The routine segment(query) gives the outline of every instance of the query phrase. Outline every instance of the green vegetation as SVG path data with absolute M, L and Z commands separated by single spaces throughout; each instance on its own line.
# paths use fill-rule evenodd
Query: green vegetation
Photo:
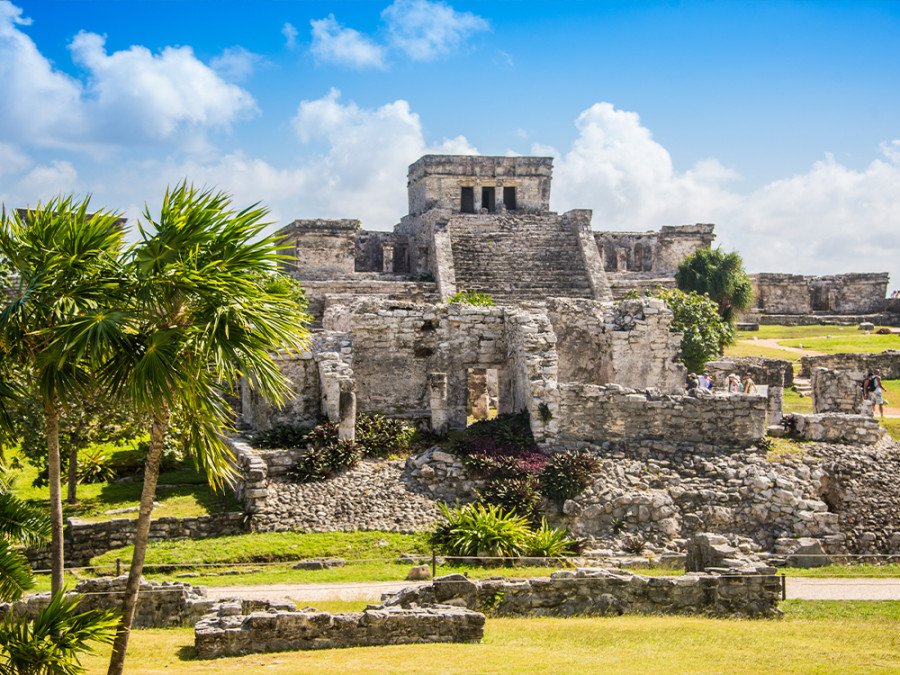
M 220 675 L 243 675 L 250 670 L 282 675 L 321 672 L 423 674 L 452 672 L 541 674 L 628 673 L 637 671 L 647 675 L 669 675 L 673 673 L 728 673 L 732 675 L 755 675 L 765 671 L 788 675 L 897 672 L 900 668 L 900 622 L 896 617 L 896 603 L 829 603 L 792 601 L 781 604 L 787 614 L 782 621 L 758 621 L 652 616 L 628 616 L 601 618 L 488 619 L 482 644 L 428 644 L 265 654 L 219 659 L 213 663 L 194 660 L 192 628 L 138 631 L 134 634 L 129 674 L 148 675 L 165 671 L 182 675 L 215 671 Z M 90 673 L 105 672 L 102 656 L 86 660 Z
M 719 314 L 724 321 L 734 325 L 738 313 L 749 308 L 753 301 L 753 291 L 749 277 L 744 269 L 741 257 L 735 252 L 726 254 L 720 249 L 701 248 L 680 263 L 675 275 L 676 285 L 679 290 L 708 295 L 717 304 Z
M 792 413 L 811 414 L 813 410 L 812 398 L 809 396 L 805 396 L 790 388 L 784 389 L 783 408 L 783 413 Z
M 754 356 L 780 359 L 798 363 L 802 355 L 798 353 L 758 344 L 752 339 L 739 339 L 732 344 L 725 347 L 724 354 L 727 357 L 735 357 Z
M 809 337 L 779 340 L 779 344 L 791 347 L 798 347 L 824 353 L 858 353 L 879 352 L 892 349 L 896 350 L 900 349 L 900 334 L 883 335 L 873 334 L 865 334 L 857 331 L 855 335 L 837 335 L 817 337 Z
M 723 347 L 734 341 L 734 333 L 731 324 L 720 317 L 718 305 L 708 296 L 695 292 L 686 292 L 675 289 L 660 289 L 655 296 L 662 299 L 673 313 L 673 320 L 669 327 L 670 332 L 682 333 L 681 349 L 683 362 L 691 372 L 701 372 L 706 362 L 718 356 Z
M 467 304 L 475 306 L 492 306 L 495 304 L 490 295 L 474 290 L 460 291 L 448 299 L 448 303 L 454 303 L 454 302 Z

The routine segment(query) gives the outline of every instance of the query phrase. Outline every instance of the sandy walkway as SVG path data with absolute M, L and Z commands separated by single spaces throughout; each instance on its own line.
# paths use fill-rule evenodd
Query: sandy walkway
M 817 355 L 824 355 L 824 353 L 816 351 L 786 346 L 779 344 L 779 339 L 775 338 L 757 339 L 751 339 L 753 338 L 741 340 L 740 342 L 752 345 L 758 345 L 804 355 L 816 356 Z
M 429 582 L 414 582 L 401 581 L 393 582 L 314 584 L 250 586 L 206 587 L 210 598 L 238 597 L 274 600 L 288 598 L 296 602 L 311 604 L 318 601 L 339 600 L 347 601 L 360 600 L 378 603 L 382 593 L 393 592 L 412 585 L 418 585 Z M 787 577 L 787 599 L 830 600 L 900 600 L 900 578 L 807 578 Z

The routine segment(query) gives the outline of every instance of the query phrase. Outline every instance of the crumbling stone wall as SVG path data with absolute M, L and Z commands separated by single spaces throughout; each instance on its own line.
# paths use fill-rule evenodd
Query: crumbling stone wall
M 793 369 L 791 361 L 761 357 L 731 357 L 726 360 L 707 362 L 706 367 L 713 379 L 713 389 L 726 390 L 728 374 L 737 373 L 743 381 L 744 376 L 749 375 L 757 386 L 760 393 L 765 393 L 767 400 L 767 424 L 772 425 L 780 424 L 783 417 L 784 388 L 793 386 Z
M 836 371 L 820 367 L 813 367 L 810 380 L 812 392 L 813 409 L 815 413 L 843 413 L 855 415 L 872 414 L 871 405 L 867 405 L 863 398 L 863 387 L 867 376 L 865 372 L 854 370 L 844 370 Z
M 499 617 L 525 617 L 593 615 L 603 616 L 641 613 L 662 614 L 679 614 L 753 618 L 781 616 L 776 604 L 782 595 L 778 576 L 695 574 L 678 577 L 648 577 L 617 569 L 581 568 L 553 572 L 551 576 L 526 579 L 491 578 L 471 581 L 459 573 L 437 578 L 429 585 L 406 588 L 398 593 L 382 597 L 385 607 L 410 607 L 441 603 L 451 603 Z
M 812 370 L 817 367 L 829 369 L 833 371 L 857 371 L 866 373 L 880 370 L 884 379 L 900 379 L 900 350 L 886 350 L 879 353 L 845 353 L 810 356 L 805 355 L 801 357 L 800 377 L 811 377 Z
M 807 415 L 792 413 L 785 416 L 790 426 L 792 435 L 800 440 L 845 443 L 855 445 L 873 445 L 879 443 L 885 436 L 886 432 L 870 414 L 856 414 L 826 413 Z
M 637 232 L 594 232 L 596 244 L 603 258 L 606 272 L 654 272 L 661 275 L 674 275 L 679 263 L 699 249 L 709 247 L 716 236 L 713 233 L 714 226 L 710 224 L 697 224 L 681 226 L 663 226 L 659 231 Z
M 560 409 L 559 432 L 554 440 L 556 444 L 601 443 L 606 440 L 657 439 L 676 443 L 695 442 L 736 446 L 758 442 L 765 434 L 766 424 L 766 398 L 760 395 L 730 394 L 699 392 L 696 396 L 661 394 L 652 390 L 640 391 L 625 388 L 614 384 L 603 386 L 563 383 L 560 387 Z
M 668 332 L 671 313 L 660 300 L 649 298 L 622 301 L 616 305 L 603 305 L 593 302 L 567 298 L 550 298 L 547 304 L 547 310 L 557 338 L 556 348 L 559 358 L 559 381 L 598 384 L 616 383 L 623 386 L 641 388 L 651 386 L 673 394 L 683 390 L 687 370 L 676 356 L 680 351 L 680 335 Z
M 360 220 L 346 219 L 340 220 L 311 219 L 307 220 L 296 220 L 278 232 L 284 237 L 285 243 L 292 246 L 291 254 L 295 259 L 284 262 L 284 271 L 294 274 L 304 279 L 324 279 L 343 276 L 354 272 L 356 265 L 356 249 L 354 239 L 360 225 Z
M 301 611 L 257 611 L 243 615 L 239 607 L 224 602 L 216 612 L 207 615 L 195 625 L 195 648 L 199 658 L 206 659 L 246 654 L 296 650 L 325 649 L 385 645 L 460 642 L 480 642 L 483 637 L 485 615 L 458 607 L 442 606 L 409 608 L 387 607 L 369 608 L 361 612 L 331 614 L 310 609 Z
M 784 314 L 788 315 L 821 313 L 844 314 L 869 314 L 883 311 L 889 275 L 885 273 L 849 274 L 825 276 L 809 276 L 765 273 L 750 275 L 754 288 L 756 310 L 769 314 Z

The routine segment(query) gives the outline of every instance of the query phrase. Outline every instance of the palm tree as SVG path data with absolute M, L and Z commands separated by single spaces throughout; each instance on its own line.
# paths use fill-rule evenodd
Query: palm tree
M 20 284 L 12 300 L 0 313 L 0 359 L 7 368 L 12 363 L 31 370 L 39 390 L 46 424 L 51 522 L 51 588 L 56 593 L 63 587 L 63 527 L 60 476 L 59 428 L 60 410 L 69 398 L 77 397 L 90 377 L 82 358 L 96 349 L 80 344 L 78 354 L 67 353 L 58 337 L 61 329 L 82 313 L 109 305 L 108 292 L 119 288 L 117 271 L 123 235 L 115 214 L 103 211 L 88 214 L 90 196 L 79 202 L 69 196 L 56 198 L 27 212 L 13 211 L 8 218 L 4 206 L 0 223 L 0 252 L 20 276 Z
M 222 441 L 222 433 L 231 428 L 232 416 L 224 391 L 235 388 L 242 376 L 274 403 L 281 403 L 289 385 L 270 356 L 273 349 L 298 349 L 307 342 L 306 315 L 297 303 L 294 288 L 276 275 L 282 256 L 277 238 L 262 235 L 266 210 L 255 205 L 238 212 L 232 210 L 230 197 L 224 193 L 196 189 L 185 182 L 166 192 L 158 219 L 145 208 L 143 225 L 139 223 L 141 239 L 131 253 L 129 269 L 132 297 L 123 323 L 131 332 L 131 348 L 116 350 L 103 372 L 115 386 L 123 387 L 139 411 L 150 414 L 151 431 L 134 546 L 122 611 L 108 673 L 122 673 L 146 553 L 152 508 L 163 444 L 173 416 L 187 436 L 196 461 L 205 467 L 211 483 L 218 486 L 232 474 L 230 453 Z M 88 320 L 80 330 L 87 332 L 97 329 Z
M 1 485 L 0 490 L 0 599 L 7 602 L 19 599 L 24 592 L 34 587 L 31 568 L 23 555 L 12 546 L 16 544 L 28 547 L 36 547 L 44 545 L 50 536 L 50 522 L 46 516 L 10 494 L 6 485 Z

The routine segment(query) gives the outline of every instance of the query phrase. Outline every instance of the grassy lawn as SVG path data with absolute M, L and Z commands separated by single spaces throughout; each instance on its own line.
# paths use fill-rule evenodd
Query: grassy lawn
M 793 362 L 799 361 L 801 354 L 757 344 L 752 338 L 745 340 L 739 340 L 725 348 L 725 357 L 746 357 L 750 356 L 772 358 L 785 360 Z
M 811 350 L 826 353 L 875 353 L 893 349 L 894 350 L 900 349 L 900 334 L 883 335 L 871 334 L 867 335 L 858 331 L 853 335 L 838 335 L 780 340 L 779 344 L 791 347 L 801 347 Z
M 195 660 L 192 629 L 133 631 L 126 669 L 130 674 L 183 673 L 242 674 L 260 669 L 277 674 L 339 672 L 343 674 L 368 673 L 635 673 L 647 674 L 704 673 L 754 674 L 764 672 L 793 673 L 879 673 L 900 671 L 900 602 L 849 602 L 835 603 L 790 601 L 780 604 L 787 614 L 784 621 L 723 620 L 685 617 L 631 616 L 603 618 L 488 619 L 482 644 L 408 645 L 254 655 L 205 661 Z M 84 660 L 89 673 L 105 673 L 109 649 L 104 647 L 99 656 Z
M 160 504 L 154 511 L 154 517 L 172 516 L 181 518 L 230 511 L 243 511 L 243 506 L 230 492 L 216 493 L 209 486 L 205 475 L 190 468 L 160 474 L 155 501 Z M 64 518 L 75 517 L 91 521 L 107 520 L 113 518 L 137 518 L 137 511 L 109 515 L 106 511 L 138 507 L 143 483 L 140 479 L 128 482 L 81 484 L 77 489 L 78 502 L 74 504 L 63 503 Z M 23 458 L 19 458 L 20 469 L 14 470 L 14 495 L 42 508 L 49 509 L 49 490 L 47 486 L 38 488 L 31 484 L 38 474 L 38 470 Z M 7 451 L 7 456 L 10 461 L 16 456 L 16 451 Z M 64 483 L 63 488 L 64 501 L 66 487 Z

